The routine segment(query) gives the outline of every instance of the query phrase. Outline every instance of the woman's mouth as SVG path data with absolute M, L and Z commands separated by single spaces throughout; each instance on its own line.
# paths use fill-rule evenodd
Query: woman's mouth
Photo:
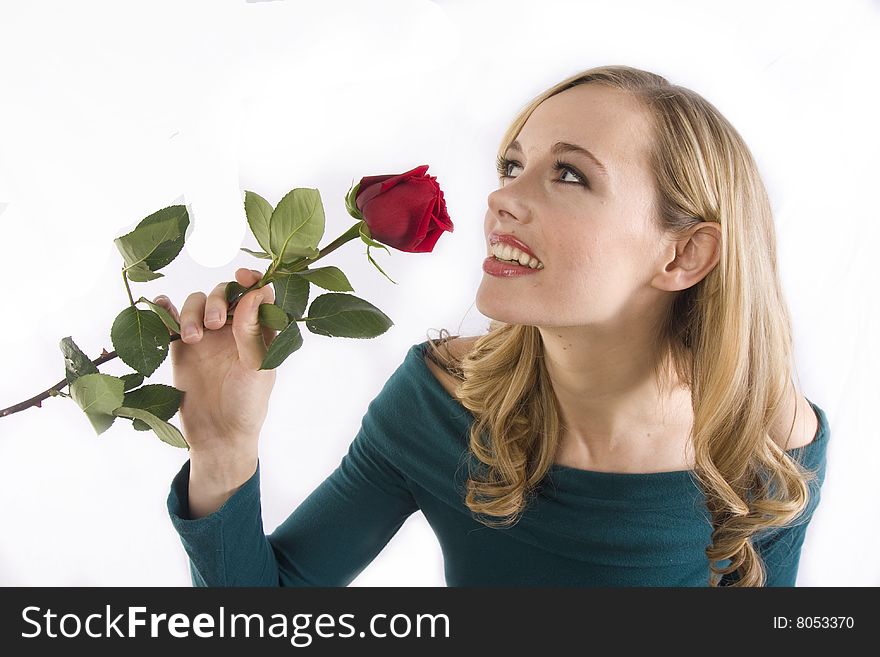
M 543 270 L 543 266 L 534 268 L 527 265 L 523 265 L 518 262 L 514 262 L 502 260 L 492 255 L 483 260 L 483 271 L 488 274 L 497 277 L 506 278 L 533 275 L 539 273 Z
M 490 250 L 490 255 L 500 261 L 504 261 L 509 262 L 533 269 L 543 269 L 544 265 L 537 258 L 526 253 L 520 249 L 509 244 L 499 242 L 491 245 Z

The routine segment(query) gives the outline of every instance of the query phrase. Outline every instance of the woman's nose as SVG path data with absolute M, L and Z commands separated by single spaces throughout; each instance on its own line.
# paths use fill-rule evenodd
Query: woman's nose
M 490 193 L 488 197 L 488 204 L 489 210 L 496 218 L 501 219 L 502 215 L 505 220 L 529 221 L 530 213 L 528 207 L 528 202 L 522 198 L 522 192 L 502 187 Z

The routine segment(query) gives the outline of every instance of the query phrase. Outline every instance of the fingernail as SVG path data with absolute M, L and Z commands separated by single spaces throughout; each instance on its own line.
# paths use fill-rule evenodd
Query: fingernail
M 186 339 L 190 339 L 196 337 L 198 333 L 197 329 L 192 325 L 188 325 L 184 327 L 182 335 Z
M 213 311 L 209 313 L 208 320 L 212 322 L 213 323 L 219 322 L 221 319 L 221 315 L 219 311 Z
M 168 300 L 166 296 L 162 295 L 159 296 L 158 296 L 154 299 L 154 303 L 156 303 L 160 304 L 165 302 Z

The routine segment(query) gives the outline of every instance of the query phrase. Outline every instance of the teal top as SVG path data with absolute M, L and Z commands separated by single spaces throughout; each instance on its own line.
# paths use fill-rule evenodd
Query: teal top
M 468 444 L 473 415 L 444 389 L 423 360 L 427 341 L 414 345 L 368 408 L 359 430 L 337 468 L 268 536 L 263 532 L 259 470 L 214 513 L 197 519 L 188 519 L 188 460 L 173 480 L 166 506 L 188 556 L 194 586 L 346 586 L 374 559 L 412 513 L 421 511 L 434 531 L 442 548 L 447 586 L 708 586 L 709 568 L 705 550 L 711 541 L 711 524 L 704 496 L 690 470 L 649 473 L 608 473 L 554 464 L 516 525 L 506 528 L 490 528 L 476 520 L 464 501 L 470 455 Z M 767 586 L 794 586 L 806 529 L 817 506 L 824 477 L 829 429 L 825 413 L 811 402 L 820 424 L 813 442 L 787 452 L 820 475 L 810 486 L 810 503 L 793 525 L 771 531 L 754 542 L 767 567 Z

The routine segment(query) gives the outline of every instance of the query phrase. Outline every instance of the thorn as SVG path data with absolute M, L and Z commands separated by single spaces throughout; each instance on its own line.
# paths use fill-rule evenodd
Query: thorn
M 102 347 L 102 351 L 101 356 L 105 356 L 109 354 L 109 353 L 106 349 Z
M 42 406 L 41 401 L 38 401 L 36 404 L 37 407 L 41 408 Z

